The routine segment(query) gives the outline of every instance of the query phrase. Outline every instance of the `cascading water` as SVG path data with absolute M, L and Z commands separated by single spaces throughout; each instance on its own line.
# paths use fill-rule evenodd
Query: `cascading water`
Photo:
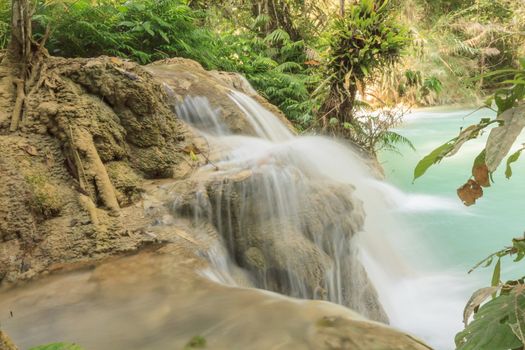
M 182 199 L 175 193 L 174 210 L 177 215 L 191 215 L 196 223 L 204 221 L 212 223 L 222 237 L 233 261 L 250 272 L 255 286 L 302 298 L 323 299 L 345 305 L 375 320 L 386 321 L 389 316 L 393 325 L 415 333 L 441 349 L 451 348 L 453 334 L 461 328 L 460 315 L 465 298 L 463 289 L 439 290 L 439 286 L 459 286 L 454 277 L 418 274 L 396 251 L 406 235 L 403 228 L 390 212 L 394 210 L 428 210 L 458 208 L 449 201 L 430 196 L 408 195 L 389 185 L 374 179 L 365 163 L 347 145 L 322 137 L 295 137 L 280 120 L 251 98 L 241 93 L 232 92 L 230 97 L 243 112 L 253 129 L 254 136 L 232 135 L 224 125 L 218 111 L 213 110 L 204 98 L 188 98 L 177 107 L 178 114 L 202 133 L 211 146 L 225 150 L 213 160 L 213 167 L 205 165 L 196 176 L 196 190 Z
M 356 257 L 357 253 L 352 238 L 360 230 L 364 220 L 364 214 L 361 203 L 353 194 L 355 190 L 352 186 L 326 178 L 308 153 L 308 146 L 318 138 L 297 138 L 273 115 L 248 96 L 235 92 L 230 97 L 244 111 L 257 137 L 232 135 L 225 132 L 217 138 L 218 113 L 207 113 L 197 117 L 192 114 L 199 110 L 212 111 L 203 100 L 196 98 L 186 98 L 185 102 L 177 108 L 182 118 L 195 126 L 210 125 L 212 130 L 203 128 L 212 146 L 217 143 L 227 146 L 227 151 L 212 162 L 218 170 L 209 173 L 209 168 L 203 170 L 207 175 L 199 174 L 198 189 L 186 200 L 176 199 L 174 207 L 177 213 L 188 214 L 194 218 L 196 224 L 203 222 L 212 222 L 222 237 L 234 261 L 251 272 L 256 286 L 296 297 L 327 300 L 348 306 L 373 319 L 386 322 L 387 318 L 378 301 L 376 291 L 370 283 L 363 267 Z M 197 101 L 204 102 L 204 106 L 194 108 Z M 215 119 L 209 122 L 202 122 L 202 118 Z

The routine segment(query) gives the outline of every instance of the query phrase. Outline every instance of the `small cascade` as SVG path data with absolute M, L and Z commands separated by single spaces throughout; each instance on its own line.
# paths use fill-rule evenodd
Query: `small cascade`
M 328 139 L 317 137 L 295 137 L 279 119 L 249 96 L 232 91 L 231 98 L 244 113 L 255 131 L 256 136 L 224 134 L 220 136 L 209 134 L 218 127 L 209 122 L 201 123 L 202 119 L 219 121 L 218 112 L 208 113 L 213 110 L 205 99 L 187 98 L 177 108 L 194 127 L 202 126 L 201 130 L 211 143 L 217 144 L 226 149 L 213 162 L 218 170 L 212 171 L 206 166 L 196 175 L 193 190 L 182 195 L 177 193 L 171 206 L 175 215 L 190 217 L 196 226 L 203 222 L 211 223 L 216 229 L 233 261 L 240 266 L 249 271 L 257 287 L 300 298 L 326 300 L 347 306 L 374 320 L 387 322 L 388 318 L 378 300 L 377 293 L 358 257 L 359 253 L 353 239 L 363 228 L 365 217 L 362 201 L 356 196 L 355 180 L 367 172 L 361 164 L 357 166 L 343 179 L 326 177 L 324 162 L 328 156 L 336 162 L 347 161 L 346 155 L 351 154 L 353 164 L 359 160 L 347 148 Z M 200 111 L 204 114 L 200 117 L 188 115 Z M 311 151 L 318 148 L 328 153 Z M 232 279 L 222 278 L 223 282 L 227 283 Z M 214 275 L 228 275 L 223 271 Z M 214 268 L 221 271 L 221 265 Z
M 287 127 L 277 118 L 271 112 L 264 108 L 256 101 L 252 97 L 237 91 L 232 90 L 229 97 L 234 101 L 241 111 L 243 111 L 249 123 L 253 128 L 257 136 L 276 142 L 282 141 L 290 139 L 293 135 Z
M 347 306 L 373 320 L 388 322 L 423 336 L 444 348 L 458 324 L 444 321 L 458 308 L 456 291 L 452 291 L 455 303 L 447 303 L 436 289 L 439 283 L 451 283 L 448 277 L 420 275 L 403 256 L 401 245 L 414 245 L 417 240 L 404 241 L 407 230 L 391 212 L 416 212 L 442 210 L 458 210 L 457 204 L 439 197 L 405 193 L 392 186 L 375 179 L 368 165 L 347 145 L 340 141 L 320 136 L 294 136 L 280 120 L 251 97 L 232 91 L 230 97 L 244 114 L 252 129 L 244 134 L 212 131 L 228 129 L 220 117 L 220 111 L 214 110 L 204 98 L 186 98 L 177 109 L 185 119 L 200 131 L 213 149 L 220 149 L 211 160 L 215 167 L 204 166 L 195 174 L 184 191 L 174 191 L 171 195 L 173 216 L 191 219 L 196 227 L 203 222 L 215 229 L 228 257 L 210 259 L 215 272 L 208 271 L 210 278 L 225 284 L 237 283 L 229 271 L 234 264 L 248 273 L 250 282 L 257 287 L 300 298 L 325 300 Z M 428 331 L 416 322 L 407 322 L 404 309 L 410 310 L 410 320 L 420 318 L 423 305 L 441 318 L 439 332 Z M 213 122 L 195 122 L 210 118 Z M 422 247 L 421 255 L 427 255 Z
M 212 135 L 225 135 L 230 133 L 228 128 L 225 123 L 220 121 L 220 110 L 212 108 L 207 98 L 200 96 L 195 97 L 193 96 L 187 96 L 182 103 L 175 106 L 175 111 L 177 115 L 187 123 L 196 128 L 202 131 L 204 131 Z

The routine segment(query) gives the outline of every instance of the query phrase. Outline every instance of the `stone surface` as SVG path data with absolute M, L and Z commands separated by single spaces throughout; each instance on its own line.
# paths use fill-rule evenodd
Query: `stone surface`
M 5 333 L 0 330 L 0 350 L 18 350 L 18 349 L 11 340 Z
M 220 114 L 222 119 L 228 126 L 232 132 L 240 134 L 250 135 L 254 135 L 254 130 L 246 120 L 243 113 L 233 101 L 228 96 L 231 89 L 235 89 L 252 97 L 273 113 L 293 131 L 293 127 L 281 111 L 259 95 L 255 91 L 244 77 L 235 73 L 212 71 L 206 71 L 201 65 L 194 61 L 188 59 L 176 58 L 172 58 L 156 62 L 147 66 L 146 69 L 167 86 L 172 99 L 172 104 L 180 103 L 185 96 L 203 96 L 207 97 L 213 107 L 220 109 Z
M 5 328 L 24 348 L 60 340 L 66 340 L 80 345 L 87 349 L 108 350 L 151 350 L 182 349 L 192 339 L 199 337 L 206 341 L 206 349 L 223 350 L 265 350 L 274 348 L 296 350 L 426 350 L 431 349 L 414 338 L 381 324 L 368 321 L 345 307 L 321 301 L 304 301 L 250 288 L 231 287 L 215 283 L 194 271 L 206 271 L 209 267 L 204 259 L 194 254 L 195 245 L 182 238 L 183 233 L 174 243 L 159 248 L 144 250 L 137 254 L 110 260 L 93 268 L 52 276 L 14 290 L 0 291 L 0 321 Z M 7 306 L 13 310 L 14 318 L 3 317 Z

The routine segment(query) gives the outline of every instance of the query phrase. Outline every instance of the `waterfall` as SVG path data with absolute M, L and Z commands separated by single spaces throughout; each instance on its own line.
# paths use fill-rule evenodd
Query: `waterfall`
M 356 177 L 363 177 L 367 171 L 357 158 L 344 146 L 328 139 L 319 137 L 295 137 L 279 119 L 249 96 L 233 91 L 230 96 L 252 126 L 254 135 L 234 135 L 227 132 L 218 134 L 216 130 L 228 130 L 227 126 L 220 126 L 221 120 L 220 113 L 213 111 L 206 100 L 200 97 L 187 98 L 176 108 L 182 118 L 204 133 L 212 147 L 217 144 L 226 149 L 213 162 L 218 170 L 212 171 L 207 166 L 198 174 L 194 191 L 181 200 L 180 195 L 174 194 L 176 200 L 172 206 L 176 214 L 190 216 L 196 225 L 205 222 L 213 223 L 233 261 L 250 272 L 255 286 L 300 298 L 326 300 L 347 306 L 375 320 L 387 322 L 388 318 L 377 299 L 377 293 L 358 258 L 359 253 L 353 239 L 363 228 L 365 217 L 362 202 L 355 194 Z M 355 165 L 343 181 L 326 175 L 326 169 L 338 166 L 338 162 L 350 162 Z M 344 159 L 350 154 L 351 159 Z
M 222 240 L 231 263 L 248 271 L 254 286 L 301 298 L 326 300 L 347 306 L 372 319 L 385 322 L 390 318 L 394 325 L 413 332 L 430 341 L 440 349 L 450 348 L 454 332 L 461 329 L 459 311 L 464 304 L 463 292 L 458 292 L 459 278 L 452 276 L 422 275 L 403 258 L 399 246 L 417 241 L 403 241 L 407 229 L 396 220 L 394 211 L 457 210 L 458 206 L 450 201 L 431 196 L 404 193 L 396 188 L 374 178 L 368 165 L 344 142 L 317 136 L 294 136 L 278 118 L 250 97 L 238 92 L 231 92 L 230 97 L 245 115 L 253 129 L 250 136 L 215 131 L 228 129 L 218 111 L 213 111 L 205 98 L 187 98 L 177 108 L 180 117 L 192 123 L 208 140 L 210 145 L 222 150 L 213 161 L 216 169 L 205 166 L 195 175 L 194 190 L 183 195 L 176 193 L 173 208 L 176 215 L 191 216 L 196 224 L 203 221 L 213 224 Z M 217 276 L 226 275 L 223 264 L 214 268 L 222 271 L 214 275 L 215 280 L 231 284 L 232 278 L 221 279 Z M 439 291 L 440 286 L 445 286 L 448 291 Z

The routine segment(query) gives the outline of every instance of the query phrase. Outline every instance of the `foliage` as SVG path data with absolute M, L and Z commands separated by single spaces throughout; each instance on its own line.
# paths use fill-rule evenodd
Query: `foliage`
M 75 344 L 65 343 L 53 343 L 51 344 L 43 345 L 32 348 L 28 350 L 83 350 L 81 347 Z
M 385 68 L 390 67 L 399 59 L 402 50 L 409 40 L 407 31 L 395 21 L 389 0 L 362 0 L 352 5 L 348 8 L 344 17 L 339 17 L 334 20 L 327 34 L 327 42 L 326 61 L 323 74 L 327 77 L 322 83 L 318 93 L 322 102 L 321 109 L 323 120 L 330 120 L 331 129 L 348 138 L 362 148 L 370 152 L 375 152 L 375 144 L 381 140 L 388 145 L 389 141 L 402 140 L 388 133 L 388 128 L 376 127 L 385 123 L 378 123 L 379 119 L 370 115 L 358 117 L 360 108 L 363 104 L 357 101 L 359 91 L 363 95 L 367 84 L 372 82 L 374 75 Z M 389 127 L 396 123 L 387 122 Z M 382 120 L 391 120 L 388 116 Z
M 405 111 L 401 109 L 396 109 L 386 108 L 373 111 L 369 111 L 362 103 L 361 106 L 362 112 L 355 116 L 352 123 L 347 122 L 342 125 L 344 135 L 354 142 L 357 145 L 361 147 L 364 152 L 392 151 L 397 152 L 398 145 L 405 145 L 414 150 L 416 150 L 409 139 L 391 130 L 402 122 Z M 341 134 L 339 121 L 335 118 L 329 120 L 329 129 L 336 135 Z
M 107 0 L 100 0 L 95 3 L 91 0 L 65 1 L 45 1 L 39 0 L 34 18 L 37 25 L 35 29 L 36 36 L 42 36 L 48 25 L 52 31 L 47 46 L 51 53 L 67 57 L 110 55 L 133 59 L 141 63 L 146 63 L 163 58 L 177 56 L 195 59 L 210 67 L 217 67 L 220 47 L 214 42 L 212 33 L 198 26 L 199 13 L 191 10 L 182 0 L 131 0 L 126 2 Z
M 7 46 L 10 35 L 10 2 L 6 1 L 0 1 L 0 49 L 6 48 Z
M 513 262 L 520 262 L 525 256 L 525 238 L 514 238 L 511 246 L 490 255 L 474 266 L 469 273 L 481 266 L 487 267 L 496 261 L 492 276 L 491 287 L 484 288 L 474 293 L 466 307 L 464 315 L 465 330 L 457 334 L 455 341 L 458 350 L 481 349 L 479 350 L 508 349 L 522 349 L 525 344 L 525 282 L 523 277 L 517 280 L 511 280 L 501 284 L 501 260 L 505 257 L 514 257 Z M 491 295 L 493 300 L 483 304 Z M 474 316 L 473 321 L 469 322 L 472 313 Z
M 509 152 L 525 126 L 525 60 L 521 60 L 521 68 L 499 70 L 486 75 L 497 76 L 503 80 L 503 87 L 499 88 L 487 102 L 486 107 L 495 104 L 498 116 L 494 119 L 487 118 L 462 130 L 458 136 L 433 151 L 419 162 L 414 172 L 415 179 L 422 175 L 432 165 L 458 152 L 464 143 L 479 136 L 484 129 L 493 124 L 497 126 L 491 130 L 484 150 L 476 157 L 472 170 L 472 178 L 458 190 L 458 195 L 466 205 L 471 205 L 484 194 L 481 188 L 490 186 L 491 178 L 506 156 L 507 157 L 505 174 L 509 179 L 512 174 L 511 164 L 518 160 L 523 147 L 509 156 Z M 488 267 L 495 261 L 491 282 L 491 288 L 485 288 L 476 292 L 466 306 L 464 319 L 465 329 L 456 336 L 457 350 L 491 350 L 522 349 L 525 345 L 525 292 L 524 278 L 501 283 L 501 266 L 502 258 L 515 255 L 514 262 L 521 261 L 525 256 L 525 238 L 515 238 L 511 246 L 490 255 L 475 266 L 471 271 L 481 266 Z M 483 304 L 491 294 L 492 300 Z M 468 323 L 473 313 L 473 321 Z
M 520 284 L 502 289 L 501 293 L 495 298 L 483 305 L 475 312 L 473 321 L 466 324 L 466 329 L 458 334 L 455 339 L 458 350 L 497 350 L 522 349 L 525 344 L 525 285 Z
M 275 104 L 300 128 L 306 128 L 313 119 L 314 102 L 310 100 L 310 93 L 318 78 L 314 71 L 306 65 L 305 44 L 303 40 L 293 41 L 286 31 L 277 29 L 264 36 L 257 32 L 247 32 L 242 35 L 232 34 L 223 37 L 230 51 L 229 57 L 235 70 L 245 75 L 255 88 L 265 97 Z M 263 20 L 259 18 L 254 20 L 253 27 Z
M 376 93 L 382 97 L 393 98 L 393 102 L 414 103 L 428 105 L 458 103 L 478 103 L 484 95 L 492 93 L 500 81 L 492 78 L 479 80 L 469 79 L 485 73 L 509 67 L 516 66 L 517 58 L 523 55 L 525 18 L 524 13 L 525 9 L 522 2 L 511 0 L 398 0 L 398 6 L 404 8 L 398 19 L 409 27 L 414 39 L 396 70 L 387 72 L 387 76 L 381 79 Z M 434 77 L 440 80 L 444 88 L 439 95 L 432 93 L 425 96 L 419 96 L 411 91 L 403 96 L 397 96 L 396 90 L 404 78 L 402 73 L 407 70 L 417 71 L 425 73 L 423 79 Z
M 310 98 L 310 93 L 317 80 L 317 75 L 304 63 L 307 59 L 305 42 L 299 36 L 293 24 L 283 29 L 276 24 L 277 19 L 262 12 L 253 17 L 252 7 L 232 2 L 231 8 L 227 9 L 221 4 L 208 3 L 204 4 L 192 3 L 190 8 L 186 0 L 131 0 L 127 1 L 113 0 L 38 0 L 34 17 L 35 39 L 43 38 L 48 27 L 52 30 L 45 47 L 53 54 L 68 57 L 108 55 L 131 59 L 144 64 L 160 59 L 174 56 L 194 59 L 207 68 L 239 72 L 245 75 L 255 88 L 276 105 L 301 128 L 306 128 L 313 119 L 314 104 Z M 5 47 L 9 36 L 9 2 L 0 0 L 0 47 Z M 287 11 L 298 11 L 298 5 L 292 5 Z M 291 16 L 290 12 L 278 16 L 281 23 L 284 16 Z M 233 20 L 241 22 L 241 29 Z
M 414 171 L 414 181 L 421 176 L 433 165 L 438 163 L 446 157 L 452 156 L 458 152 L 465 143 L 480 136 L 487 127 L 497 125 L 490 131 L 485 148 L 475 160 L 472 169 L 472 178 L 467 183 L 473 184 L 470 189 L 462 192 L 458 190 L 458 194 L 465 204 L 473 204 L 478 197 L 479 187 L 489 187 L 492 174 L 499 166 L 507 155 L 505 174 L 509 179 L 512 174 L 511 165 L 518 160 L 523 148 L 519 149 L 508 157 L 508 154 L 525 126 L 525 106 L 521 103 L 525 97 L 525 59 L 522 59 L 520 69 L 508 69 L 496 71 L 485 76 L 497 76 L 504 79 L 503 86 L 494 93 L 492 97 L 487 100 L 486 107 L 491 107 L 493 103 L 497 109 L 497 117 L 493 119 L 489 118 L 482 118 L 478 124 L 472 125 L 460 131 L 459 135 L 437 148 L 419 162 Z M 476 198 L 472 201 L 473 194 Z

